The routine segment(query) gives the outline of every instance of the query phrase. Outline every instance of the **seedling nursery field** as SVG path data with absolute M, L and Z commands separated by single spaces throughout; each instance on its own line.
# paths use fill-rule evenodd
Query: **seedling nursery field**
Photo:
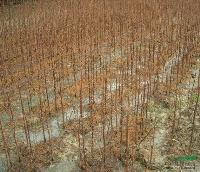
M 0 5 L 0 172 L 121 172 L 170 172 L 189 171 L 196 172 L 200 171 L 200 31 L 200 0 L 194 0 L 54 0 L 1 0 Z

